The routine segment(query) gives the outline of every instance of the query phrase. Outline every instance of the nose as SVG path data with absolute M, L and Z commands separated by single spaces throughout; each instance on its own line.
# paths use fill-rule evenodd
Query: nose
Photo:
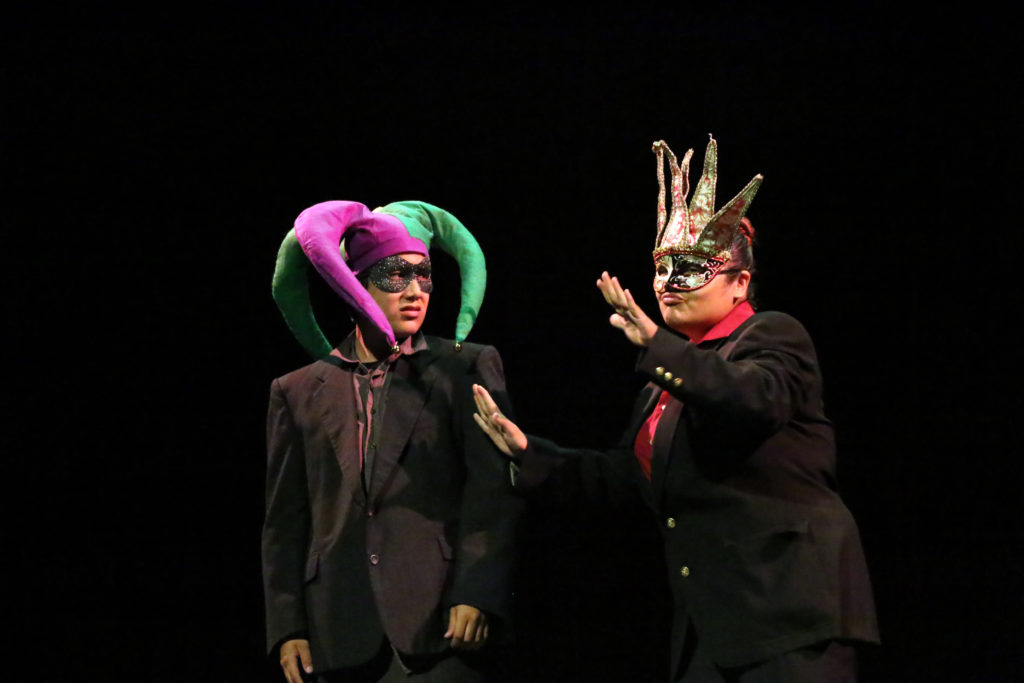
M 418 298 L 422 293 L 422 289 L 421 289 L 418 281 L 414 278 L 406 288 L 403 292 L 403 297 L 414 298 Z
M 665 289 L 669 291 L 682 291 L 686 280 L 684 276 L 680 275 L 674 275 L 668 279 Z

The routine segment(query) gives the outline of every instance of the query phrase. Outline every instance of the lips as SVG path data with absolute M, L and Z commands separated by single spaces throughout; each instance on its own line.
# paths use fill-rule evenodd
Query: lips
M 661 295 L 660 299 L 663 304 L 669 306 L 670 306 L 686 302 L 684 298 L 676 294 L 665 293 Z

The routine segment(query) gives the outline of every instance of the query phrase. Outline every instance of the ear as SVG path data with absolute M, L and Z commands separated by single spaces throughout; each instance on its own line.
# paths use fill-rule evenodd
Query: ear
M 737 301 L 746 298 L 751 278 L 751 273 L 747 270 L 743 270 L 737 275 L 736 279 L 733 283 L 733 295 Z

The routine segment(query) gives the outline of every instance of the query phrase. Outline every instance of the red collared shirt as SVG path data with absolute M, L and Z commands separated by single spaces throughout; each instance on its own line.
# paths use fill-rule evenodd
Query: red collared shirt
M 645 476 L 650 480 L 654 437 L 662 414 L 671 397 L 667 391 L 663 391 L 654 410 L 642 426 L 636 438 L 634 445 L 635 455 Z M 690 339 L 691 344 L 699 344 L 706 341 L 728 337 L 744 322 L 755 313 L 748 301 L 743 301 L 732 309 L 724 318 L 717 323 L 702 337 Z
M 723 318 L 710 329 L 703 337 L 690 339 L 693 344 L 699 344 L 705 341 L 727 337 L 739 327 L 744 322 L 754 314 L 752 306 L 745 300 L 736 306 Z

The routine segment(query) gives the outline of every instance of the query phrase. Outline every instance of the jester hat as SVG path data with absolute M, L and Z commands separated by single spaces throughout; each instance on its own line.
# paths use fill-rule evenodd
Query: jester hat
M 687 151 L 682 162 L 677 164 L 675 156 L 665 141 L 653 142 L 653 150 L 657 157 L 657 175 L 659 183 L 658 216 L 658 232 L 653 256 L 656 262 L 661 256 L 668 254 L 691 256 L 704 261 L 716 271 L 730 259 L 730 248 L 738 227 L 763 180 L 762 174 L 756 174 L 739 193 L 716 212 L 714 208 L 717 179 L 717 142 L 711 136 L 705 154 L 703 172 L 688 206 L 685 200 L 689 190 L 689 165 L 694 149 Z M 664 159 L 667 153 L 671 177 L 672 208 L 666 224 Z
M 350 201 L 328 201 L 309 207 L 300 214 L 279 248 L 272 286 L 273 297 L 293 334 L 307 352 L 318 358 L 330 353 L 332 347 L 321 331 L 312 309 L 308 284 L 309 263 L 345 302 L 380 331 L 395 352 L 398 348 L 394 332 L 384 313 L 356 277 L 384 257 L 410 252 L 427 255 L 432 240 L 457 260 L 461 274 L 461 305 L 456 324 L 456 348 L 469 335 L 482 303 L 486 282 L 485 260 L 479 244 L 457 218 L 441 208 L 419 201 L 396 202 L 371 211 L 363 204 Z

